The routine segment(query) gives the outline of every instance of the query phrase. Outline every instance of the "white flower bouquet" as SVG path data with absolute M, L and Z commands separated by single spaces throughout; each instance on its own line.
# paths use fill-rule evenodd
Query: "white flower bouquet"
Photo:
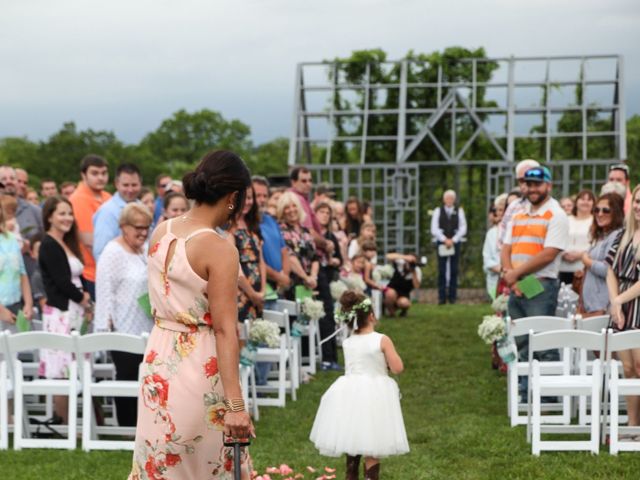
M 502 338 L 506 335 L 506 331 L 504 319 L 496 315 L 483 316 L 483 321 L 478 328 L 478 335 L 486 344 L 490 344 Z
M 351 289 L 362 292 L 366 289 L 366 285 L 362 276 L 356 273 L 350 273 L 349 275 L 341 277 L 341 281 L 344 282 L 348 289 Z
M 394 273 L 394 269 L 392 265 L 388 264 L 386 265 L 376 266 L 372 273 L 372 278 L 377 284 L 384 280 L 390 280 Z
M 323 302 L 318 300 L 313 300 L 312 298 L 308 297 L 302 301 L 301 306 L 302 312 L 309 320 L 314 321 L 318 321 L 325 316 L 325 312 Z
M 497 296 L 496 297 L 492 303 L 492 309 L 497 313 L 503 313 L 507 311 L 509 297 L 506 295 L 502 294 Z
M 275 348 L 279 346 L 280 342 L 280 328 L 276 323 L 260 319 L 252 321 L 248 340 L 252 343 L 258 345 L 263 344 L 271 348 Z
M 341 280 L 337 280 L 330 283 L 330 290 L 332 298 L 336 301 L 338 301 L 344 292 L 348 290 L 348 288 L 346 284 L 342 281 Z

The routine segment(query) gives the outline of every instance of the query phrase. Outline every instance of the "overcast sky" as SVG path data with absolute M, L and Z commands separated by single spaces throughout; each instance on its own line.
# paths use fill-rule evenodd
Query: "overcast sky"
M 178 109 L 194 110 L 208 108 L 220 111 L 227 118 L 237 118 L 250 125 L 254 142 L 260 143 L 279 136 L 289 136 L 291 128 L 295 66 L 299 61 L 317 61 L 347 55 L 355 49 L 382 48 L 395 60 L 410 50 L 427 53 L 455 45 L 471 48 L 485 47 L 489 56 L 514 56 L 582 54 L 623 54 L 625 62 L 626 116 L 640 112 L 640 1 L 634 0 L 459 0 L 439 1 L 417 0 L 113 0 L 0 0 L 0 137 L 26 135 L 32 139 L 45 139 L 70 120 L 82 128 L 113 130 L 124 142 L 137 142 Z

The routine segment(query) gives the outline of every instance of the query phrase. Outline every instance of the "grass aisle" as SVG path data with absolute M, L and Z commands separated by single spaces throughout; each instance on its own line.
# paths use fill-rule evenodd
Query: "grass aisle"
M 598 457 L 585 453 L 544 453 L 538 458 L 531 457 L 524 427 L 510 428 L 506 414 L 506 380 L 491 370 L 487 347 L 477 338 L 476 329 L 482 315 L 488 308 L 455 305 L 446 307 L 420 306 L 414 308 L 408 318 L 384 321 L 380 330 L 392 337 L 405 362 L 406 372 L 398 378 L 403 397 L 402 403 L 411 449 L 410 455 L 383 460 L 381 478 L 402 480 L 421 479 L 549 478 L 640 479 L 640 454 L 627 453 L 612 457 L 604 450 Z M 338 479 L 344 478 L 344 458 L 334 459 L 319 456 L 308 439 L 320 396 L 338 375 L 320 372 L 311 384 L 302 387 L 297 402 L 289 402 L 285 409 L 265 408 L 261 409 L 262 419 L 257 423 L 258 438 L 251 449 L 255 465 L 261 472 L 268 466 L 287 463 L 299 471 L 310 465 L 317 467 L 331 466 L 338 469 Z M 72 452 L 49 450 L 0 451 L 0 478 L 35 479 L 125 479 L 129 469 L 131 454 L 120 452 Z

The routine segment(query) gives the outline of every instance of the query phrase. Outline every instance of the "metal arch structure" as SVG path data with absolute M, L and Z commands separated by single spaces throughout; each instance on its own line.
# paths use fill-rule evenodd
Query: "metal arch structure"
M 316 180 L 331 183 L 343 199 L 354 195 L 362 199 L 371 199 L 380 233 L 381 245 L 385 250 L 419 251 L 426 218 L 420 211 L 421 202 L 430 208 L 439 201 L 438 195 L 445 187 L 458 190 L 461 174 L 467 181 L 487 185 L 482 203 L 485 207 L 492 198 L 514 186 L 513 167 L 526 143 L 537 145 L 535 158 L 553 169 L 556 195 L 567 195 L 581 188 L 597 188 L 606 180 L 607 166 L 626 159 L 623 58 L 617 54 L 583 56 L 474 58 L 457 60 L 470 70 L 469 78 L 463 81 L 449 79 L 441 64 L 437 66 L 436 82 L 411 82 L 413 68 L 425 68 L 426 62 L 410 59 L 380 62 L 374 67 L 394 74 L 388 83 L 371 77 L 372 64 L 366 65 L 362 81 L 351 83 L 341 73 L 341 64 L 334 62 L 299 63 L 296 70 L 294 112 L 288 159 L 289 166 L 304 164 L 316 172 Z M 371 124 L 382 117 L 393 120 L 393 131 L 381 135 L 371 131 Z M 370 150 L 383 143 L 391 154 L 388 162 L 370 161 Z M 497 67 L 488 80 L 478 81 L 481 62 L 493 62 Z M 492 152 L 488 158 L 473 158 L 473 144 L 480 141 Z M 432 103 L 415 106 L 407 101 L 431 91 Z M 338 121 L 351 121 L 356 127 L 352 133 L 339 132 Z M 438 159 L 426 161 L 417 160 L 417 152 L 426 148 Z M 562 141 L 571 141 L 573 152 L 568 156 L 559 152 Z M 397 105 L 381 104 L 370 99 L 389 98 L 390 91 L 397 100 Z M 563 128 L 561 119 L 572 114 L 576 124 L 569 130 Z M 599 154 L 598 142 L 612 145 L 605 155 Z M 338 98 L 356 98 L 345 106 Z M 347 159 L 336 154 L 341 150 L 350 152 Z M 458 125 L 465 121 L 466 132 L 463 136 Z M 443 142 L 442 125 L 448 128 Z M 476 201 L 462 196 L 464 202 Z

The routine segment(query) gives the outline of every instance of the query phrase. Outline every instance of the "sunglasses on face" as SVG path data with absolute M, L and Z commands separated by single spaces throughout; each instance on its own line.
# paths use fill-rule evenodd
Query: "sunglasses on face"
M 594 213 L 597 214 L 609 214 L 611 213 L 611 209 L 607 207 L 599 208 L 601 207 L 598 207 L 594 208 Z

